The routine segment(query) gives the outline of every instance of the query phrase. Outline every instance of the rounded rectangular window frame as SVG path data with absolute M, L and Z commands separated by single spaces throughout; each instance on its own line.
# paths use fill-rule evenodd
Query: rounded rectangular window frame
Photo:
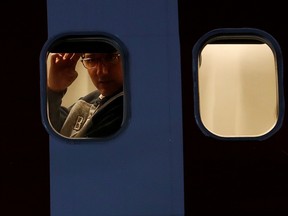
M 113 139 L 120 135 L 127 126 L 130 113 L 129 98 L 129 87 L 128 83 L 129 78 L 128 63 L 128 51 L 122 41 L 117 37 L 111 34 L 103 32 L 69 32 L 67 33 L 59 34 L 47 40 L 42 49 L 40 55 L 40 76 L 41 114 L 42 122 L 48 134 L 66 142 L 71 143 L 96 141 L 103 141 Z M 95 52 L 95 48 L 91 48 L 91 44 L 95 47 L 96 45 L 101 43 L 115 48 L 121 57 L 121 62 L 123 73 L 123 92 L 117 95 L 116 100 L 119 100 L 118 97 L 123 97 L 123 113 L 121 127 L 115 132 L 106 136 L 94 137 L 85 137 L 87 136 L 73 137 L 63 135 L 52 126 L 50 119 L 48 105 L 48 87 L 47 83 L 48 69 L 48 58 L 51 53 L 91 53 Z M 80 57 L 77 64 L 80 64 Z
M 277 41 L 269 34 L 263 30 L 252 28 L 221 28 L 219 29 L 215 29 L 204 34 L 195 44 L 192 51 L 193 84 L 194 92 L 194 113 L 197 124 L 203 133 L 207 136 L 223 140 L 265 140 L 271 136 L 280 129 L 283 121 L 285 108 L 284 101 L 283 72 L 283 63 L 281 50 Z M 203 120 L 203 100 L 209 100 L 213 98 L 211 95 L 205 98 L 201 97 L 201 89 L 202 87 L 200 81 L 200 66 L 203 60 L 201 54 L 206 45 L 215 44 L 226 44 L 255 44 L 260 43 L 267 44 L 273 53 L 276 67 L 276 74 L 275 74 L 277 81 L 276 88 L 277 113 L 277 119 L 274 125 L 271 125 L 271 130 L 267 130 L 265 133 L 259 134 L 245 134 L 237 133 L 228 135 L 224 133 L 223 134 L 215 132 L 212 127 Z M 212 115 L 213 110 L 209 112 Z

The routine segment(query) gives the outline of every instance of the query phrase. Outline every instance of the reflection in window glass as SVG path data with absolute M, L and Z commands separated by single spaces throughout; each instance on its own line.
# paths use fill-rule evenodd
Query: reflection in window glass
M 100 138 L 112 136 L 120 129 L 123 123 L 124 101 L 124 75 L 123 52 L 113 43 L 96 38 L 88 43 L 86 41 L 85 46 L 80 46 L 82 41 L 77 41 L 77 46 L 72 43 L 68 44 L 72 47 L 64 46 L 60 48 L 54 47 L 47 55 L 47 110 L 49 121 L 53 129 L 63 136 L 73 138 Z M 62 48 L 69 47 L 69 49 Z M 74 46 L 76 47 L 73 51 Z

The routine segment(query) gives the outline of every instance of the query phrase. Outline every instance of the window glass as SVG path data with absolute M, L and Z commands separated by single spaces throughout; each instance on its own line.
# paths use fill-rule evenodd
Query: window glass
M 47 115 L 48 121 L 53 131 L 62 136 L 69 138 L 105 138 L 115 135 L 122 128 L 126 114 L 125 101 L 126 92 L 125 77 L 127 73 L 125 69 L 125 53 L 119 43 L 113 39 L 101 36 L 71 36 L 58 39 L 51 44 L 47 51 L 46 68 L 47 73 L 46 77 Z
M 272 43 L 264 37 L 250 33 L 245 34 L 238 32 L 232 34 L 224 35 L 225 31 L 221 36 L 217 35 L 202 43 L 201 48 L 194 50 L 195 58 L 194 64 L 197 64 L 195 78 L 197 83 L 195 91 L 197 100 L 196 117 L 200 122 L 200 126 L 206 134 L 222 138 L 263 138 L 278 127 L 284 111 L 281 95 L 281 81 L 282 73 L 279 58 L 281 59 L 277 45 Z

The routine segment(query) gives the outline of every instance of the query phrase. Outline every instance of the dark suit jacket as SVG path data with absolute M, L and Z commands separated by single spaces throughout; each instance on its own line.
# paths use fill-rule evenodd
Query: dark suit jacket
M 116 133 L 120 128 L 122 124 L 123 118 L 123 99 L 124 95 L 122 90 L 109 97 L 105 97 L 102 104 L 98 110 L 94 113 L 85 130 L 81 132 L 81 137 L 107 137 Z M 67 108 L 60 105 L 65 92 L 59 93 L 53 92 L 48 90 L 48 106 L 50 122 L 55 130 L 60 133 L 63 131 L 63 125 L 67 126 L 67 122 L 65 122 L 67 118 L 71 121 L 68 125 L 73 127 L 76 123 L 77 115 L 83 115 L 86 120 L 89 111 L 89 107 L 95 104 L 99 96 L 99 92 L 97 90 L 92 92 L 84 97 L 80 98 L 78 102 L 81 101 L 85 101 L 85 107 L 86 111 L 80 106 L 76 110 L 72 108 L 78 103 L 76 103 Z M 67 133 L 61 133 L 66 136 L 70 136 L 70 132 L 73 128 L 69 128 Z M 74 117 L 73 113 L 76 114 Z

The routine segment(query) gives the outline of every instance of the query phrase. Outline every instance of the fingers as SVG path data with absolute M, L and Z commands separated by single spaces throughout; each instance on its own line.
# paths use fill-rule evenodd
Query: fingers
M 77 62 L 79 59 L 81 55 L 81 53 L 72 53 L 71 57 L 69 56 L 68 56 L 70 60 L 75 61 L 73 62 Z
M 74 53 L 51 53 L 51 60 L 48 74 L 47 85 L 49 88 L 55 91 L 61 91 L 65 89 L 72 84 L 77 77 L 78 75 L 77 71 L 75 69 L 77 62 L 80 57 L 80 54 Z
M 52 53 L 51 56 L 51 60 L 54 62 L 64 61 L 68 60 L 72 62 L 77 63 L 77 62 L 79 59 L 81 55 L 81 53 Z

